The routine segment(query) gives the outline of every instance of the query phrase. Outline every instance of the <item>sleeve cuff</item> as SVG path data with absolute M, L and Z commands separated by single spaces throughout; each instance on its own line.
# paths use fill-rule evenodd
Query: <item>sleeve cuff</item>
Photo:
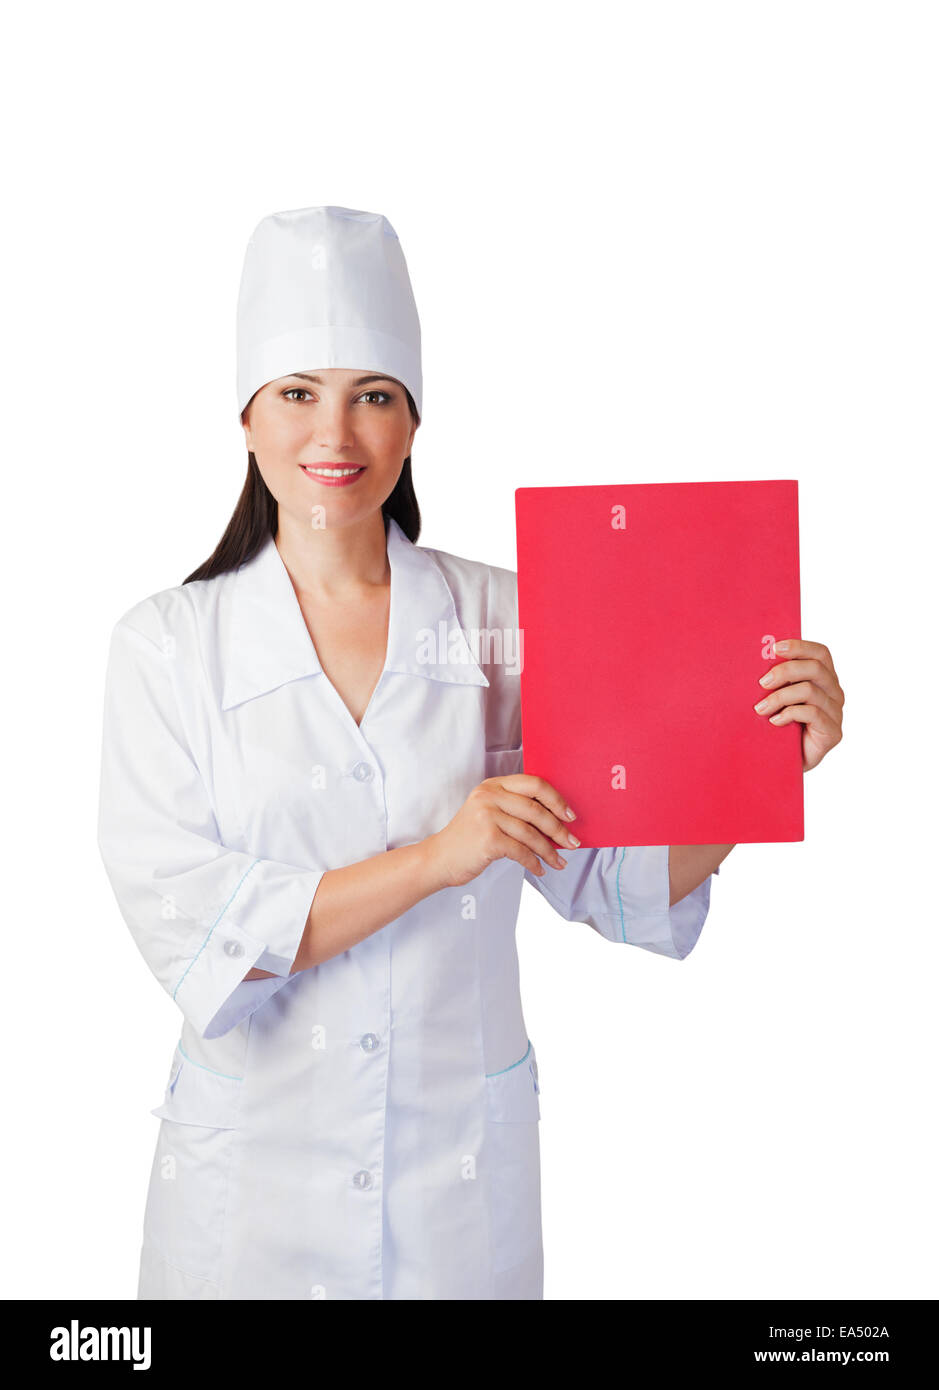
M 206 1026 L 201 1035 L 209 1041 L 222 1036 L 240 1023 L 269 999 L 294 977 L 288 975 L 254 980 L 243 980 L 238 984 Z M 257 968 L 267 968 L 257 961 Z
M 199 1035 L 208 1038 L 221 1036 L 260 1006 L 290 979 L 290 971 L 305 930 L 309 911 L 324 870 L 314 870 L 267 883 L 262 860 L 252 865 L 220 914 L 210 926 L 198 950 L 185 967 L 173 991 L 173 998 Z M 245 974 L 254 967 L 271 971 L 279 978 L 245 981 Z M 255 929 L 263 922 L 266 940 L 262 940 L 241 923 L 250 921 Z
M 672 906 L 666 906 L 658 912 L 626 916 L 624 920 L 614 916 L 608 919 L 609 924 L 601 933 L 613 941 L 634 945 L 677 960 L 684 959 L 696 945 L 709 912 L 711 883 L 709 877 Z
M 660 846 L 653 852 L 661 857 L 661 862 L 655 866 L 662 878 L 663 907 L 659 914 L 627 923 L 626 929 L 629 940 L 646 948 L 674 959 L 684 959 L 696 945 L 709 912 L 711 881 L 710 875 L 681 899 L 669 907 L 670 887 L 669 866 L 670 846 Z M 653 855 L 649 847 L 645 847 L 645 854 Z
M 566 920 L 585 921 L 611 942 L 635 945 L 675 959 L 683 959 L 695 946 L 708 914 L 710 898 L 710 876 L 676 904 L 670 906 L 669 845 L 655 846 L 591 848 L 566 851 L 567 869 L 553 871 L 547 882 L 526 873 L 538 889 Z M 564 888 L 564 898 L 548 886 L 550 882 Z
M 697 943 L 709 911 L 710 902 L 711 876 L 709 875 L 703 882 L 668 909 L 669 921 L 673 948 L 673 952 L 665 952 L 677 959 L 682 959 L 687 956 Z

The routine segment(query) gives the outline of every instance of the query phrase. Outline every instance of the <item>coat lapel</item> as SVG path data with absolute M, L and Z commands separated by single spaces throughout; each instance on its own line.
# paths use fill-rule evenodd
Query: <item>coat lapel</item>
M 271 535 L 254 557 L 234 572 L 228 630 L 223 644 L 224 658 L 222 709 L 229 709 L 291 681 L 323 673 L 287 570 Z M 391 581 L 388 645 L 384 671 L 455 684 L 488 686 L 489 682 L 476 661 L 460 625 L 454 597 L 431 552 L 410 542 L 394 518 L 388 521 L 387 544 Z

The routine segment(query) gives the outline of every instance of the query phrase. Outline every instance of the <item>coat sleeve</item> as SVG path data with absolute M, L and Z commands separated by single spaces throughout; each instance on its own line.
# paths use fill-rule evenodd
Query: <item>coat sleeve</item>
M 128 622 L 126 614 L 112 630 L 106 673 L 98 819 L 98 847 L 122 915 L 150 969 L 201 1037 L 219 1037 L 245 1018 L 287 982 L 323 870 L 298 867 L 228 848 L 221 842 L 212 804 L 184 731 L 173 681 L 172 660 L 163 647 Z M 275 979 L 242 980 L 253 966 L 275 973 Z
M 558 870 L 546 864 L 542 878 L 526 869 L 525 876 L 565 920 L 586 923 L 609 941 L 635 945 L 675 959 L 683 959 L 695 946 L 709 911 L 711 876 L 670 907 L 669 846 L 562 849 L 567 866 Z

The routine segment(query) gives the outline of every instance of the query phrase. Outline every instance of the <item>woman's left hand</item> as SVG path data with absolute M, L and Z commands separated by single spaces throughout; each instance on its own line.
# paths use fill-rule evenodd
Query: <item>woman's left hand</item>
M 795 721 L 803 724 L 802 737 L 803 773 L 815 767 L 842 738 L 842 724 L 845 696 L 836 676 L 830 651 L 823 644 L 799 639 L 786 639 L 775 642 L 775 653 L 787 658 L 766 672 L 760 683 L 772 693 L 755 705 L 757 712 L 779 726 Z

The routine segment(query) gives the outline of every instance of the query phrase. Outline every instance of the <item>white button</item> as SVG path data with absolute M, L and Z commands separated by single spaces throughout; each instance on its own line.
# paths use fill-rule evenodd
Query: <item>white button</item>
M 372 1176 L 368 1171 L 360 1170 L 353 1177 L 353 1182 L 359 1189 L 368 1189 L 372 1184 Z
M 360 1045 L 363 1050 L 370 1051 L 378 1047 L 380 1043 L 378 1036 L 373 1033 L 366 1033 L 360 1040 Z
M 231 957 L 241 957 L 244 953 L 244 948 L 241 943 L 236 940 L 230 939 L 225 942 L 224 947 L 225 952 Z
M 367 763 L 363 761 L 356 764 L 353 769 L 353 775 L 355 779 L 361 782 L 365 782 L 371 780 L 374 774 L 373 768 Z

